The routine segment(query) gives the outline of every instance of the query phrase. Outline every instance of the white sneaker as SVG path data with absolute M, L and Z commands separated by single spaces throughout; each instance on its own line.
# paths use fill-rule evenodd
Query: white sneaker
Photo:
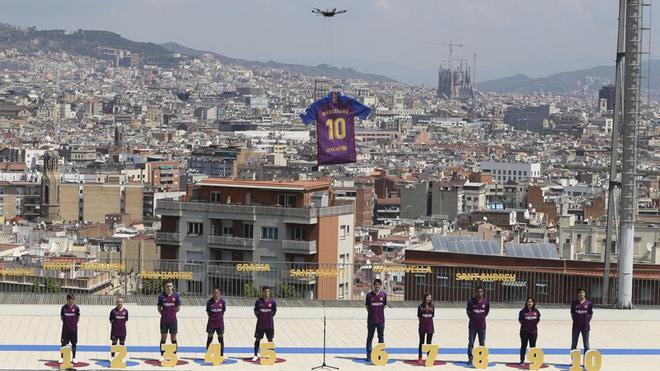
M 259 357 L 260 356 L 256 355 L 252 358 L 252 362 L 256 362 L 259 361 Z
M 63 364 L 63 358 L 60 358 L 59 362 L 57 363 L 62 364 Z
M 78 362 L 77 361 L 74 357 L 72 360 L 72 364 L 74 365 Z
M 165 358 L 161 356 L 159 359 L 159 361 L 160 363 L 165 362 Z

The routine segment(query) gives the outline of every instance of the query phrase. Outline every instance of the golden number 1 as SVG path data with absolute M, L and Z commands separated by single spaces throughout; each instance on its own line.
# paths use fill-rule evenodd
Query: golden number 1
M 385 343 L 378 343 L 374 348 L 372 353 L 371 356 L 371 361 L 374 365 L 379 366 L 384 366 L 387 364 L 388 360 L 388 355 L 386 351 L 385 350 Z
M 204 359 L 205 363 L 212 363 L 214 367 L 215 366 L 219 366 L 223 363 L 224 359 L 221 354 L 221 348 L 220 344 L 216 343 L 213 344 L 210 344 L 209 348 L 206 354 Z
M 425 363 L 425 367 L 430 367 L 434 366 L 436 357 L 438 352 L 439 346 L 437 345 L 428 344 L 424 344 L 422 348 L 423 353 L 427 353 L 427 357 Z
M 163 356 L 164 360 L 161 363 L 161 367 L 173 367 L 177 365 L 178 359 L 176 353 L 174 353 L 176 350 L 176 344 L 161 344 L 161 348 L 164 352 Z
M 328 136 L 330 140 L 339 139 L 344 139 L 346 136 L 346 123 L 344 118 L 338 118 L 336 119 L 328 119 L 325 124 L 328 129 Z
M 473 367 L 477 369 L 486 369 L 488 366 L 488 361 L 489 351 L 487 347 L 483 346 L 479 346 L 474 348 L 472 353 L 473 355 Z
M 596 350 L 588 350 L 585 355 L 585 367 L 587 371 L 599 371 L 602 366 L 602 356 L 600 352 Z
M 570 371 L 583 371 L 580 363 L 581 359 L 581 351 L 576 349 L 570 352 L 571 358 L 571 366 L 569 370 Z
M 121 345 L 113 345 L 110 352 L 115 353 L 115 357 L 111 361 L 110 368 L 114 368 L 121 369 L 126 368 L 126 362 L 124 361 L 127 354 L 127 350 L 125 346 Z
M 262 344 L 261 349 L 260 365 L 273 365 L 276 361 L 275 345 L 274 342 L 267 342 Z
M 60 350 L 62 357 L 63 361 L 61 365 L 60 364 L 60 369 L 69 369 L 73 368 L 72 357 L 72 352 L 70 347 L 62 347 Z
M 538 348 L 530 348 L 527 354 L 527 359 L 530 363 L 529 368 L 531 370 L 536 370 L 540 369 L 543 365 L 544 359 L 544 353 L 542 349 Z

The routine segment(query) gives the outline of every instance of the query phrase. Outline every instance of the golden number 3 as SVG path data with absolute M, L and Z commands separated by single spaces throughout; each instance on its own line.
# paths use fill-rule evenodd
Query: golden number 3
M 374 348 L 372 353 L 371 356 L 371 361 L 374 365 L 379 366 L 385 366 L 387 363 L 388 359 L 388 355 L 386 351 L 385 350 L 385 343 L 378 343 Z
M 267 342 L 262 344 L 261 349 L 261 353 L 262 355 L 260 359 L 260 364 L 263 365 L 272 365 L 275 363 L 276 359 L 275 346 L 274 342 Z
M 346 123 L 344 118 L 337 118 L 335 119 L 328 119 L 325 124 L 328 129 L 328 136 L 330 140 L 337 139 L 344 139 L 346 136 Z
M 115 357 L 111 360 L 110 368 L 115 368 L 122 369 L 127 367 L 126 362 L 124 361 L 127 354 L 127 350 L 125 346 L 121 345 L 113 345 L 110 352 L 115 353 Z
M 430 367 L 434 366 L 436 357 L 440 346 L 436 345 L 428 344 L 424 344 L 422 348 L 423 353 L 427 353 L 427 357 L 425 363 L 425 367 Z
M 214 343 L 215 344 L 210 344 L 209 348 L 206 354 L 204 359 L 205 363 L 212 363 L 214 367 L 215 366 L 220 366 L 224 361 L 224 359 L 221 354 L 221 348 L 220 344 Z
M 161 363 L 161 367 L 173 367 L 177 365 L 178 359 L 176 353 L 174 353 L 176 350 L 176 345 L 172 344 L 162 344 L 160 349 L 164 351 L 163 358 L 165 359 Z
M 72 362 L 72 355 L 71 348 L 67 347 L 63 347 L 59 350 L 62 354 L 63 362 L 60 366 L 60 369 L 70 369 L 74 367 L 74 366 Z
M 479 346 L 474 348 L 472 353 L 473 355 L 473 367 L 477 369 L 486 369 L 488 366 L 488 361 L 489 351 L 487 347 Z
M 544 353 L 542 349 L 538 348 L 530 348 L 527 354 L 527 359 L 530 363 L 529 368 L 531 370 L 536 370 L 540 369 L 543 365 L 544 361 Z
M 602 366 L 602 356 L 600 352 L 596 350 L 590 350 L 586 352 L 584 366 L 587 371 L 599 371 Z M 580 350 L 573 350 L 570 352 L 572 361 L 570 371 L 582 371 L 582 367 L 580 366 L 581 354 Z

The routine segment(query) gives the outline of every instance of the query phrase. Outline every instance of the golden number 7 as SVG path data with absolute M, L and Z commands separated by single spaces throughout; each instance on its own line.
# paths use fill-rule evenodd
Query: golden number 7
M 340 117 L 335 119 L 328 119 L 325 124 L 328 129 L 328 136 L 330 140 L 337 139 L 344 139 L 346 136 L 346 124 L 345 119 Z
M 430 367 L 434 366 L 436 357 L 440 346 L 436 345 L 428 344 L 424 344 L 422 348 L 423 353 L 427 353 L 427 357 L 425 363 L 425 367 Z

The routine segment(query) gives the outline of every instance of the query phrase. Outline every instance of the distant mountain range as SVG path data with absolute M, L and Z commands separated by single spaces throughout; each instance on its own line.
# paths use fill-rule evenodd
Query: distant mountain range
M 84 30 L 69 32 L 62 30 L 38 30 L 34 27 L 25 28 L 0 23 L 0 49 L 15 48 L 25 52 L 50 51 L 64 51 L 68 53 L 98 58 L 104 58 L 97 48 L 112 48 L 128 50 L 141 56 L 141 63 L 170 67 L 175 66 L 180 60 L 173 55 L 177 53 L 190 57 L 196 57 L 206 53 L 211 54 L 221 62 L 241 65 L 251 69 L 275 68 L 312 76 L 323 76 L 339 79 L 359 79 L 378 82 L 396 82 L 394 79 L 380 75 L 360 72 L 350 68 L 342 68 L 326 65 L 310 66 L 280 63 L 272 61 L 266 62 L 253 61 L 231 58 L 220 54 L 192 49 L 175 43 L 156 44 L 149 42 L 138 42 L 126 39 L 115 33 L 106 31 Z
M 554 74 L 546 77 L 534 78 L 520 74 L 503 78 L 478 83 L 479 90 L 483 91 L 503 93 L 513 93 L 530 94 L 535 93 L 564 94 L 583 93 L 594 94 L 601 86 L 613 83 L 615 74 L 615 66 L 598 66 L 591 68 L 578 70 Z M 651 69 L 650 90 L 656 96 L 660 91 L 660 60 L 652 60 L 650 65 Z M 643 62 L 642 69 L 642 74 L 647 75 L 647 64 Z M 642 83 L 642 89 L 647 89 L 647 82 L 645 79 Z

